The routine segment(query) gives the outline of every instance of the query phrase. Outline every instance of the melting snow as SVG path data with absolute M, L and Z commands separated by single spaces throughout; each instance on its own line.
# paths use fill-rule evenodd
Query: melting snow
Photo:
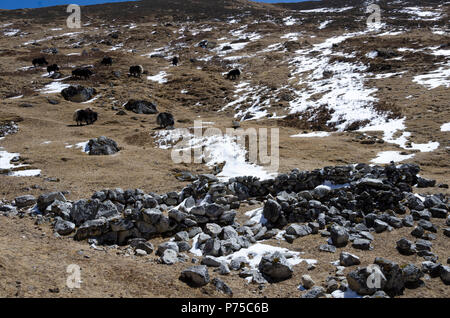
M 434 89 L 440 86 L 450 87 L 450 62 L 446 62 L 448 63 L 436 70 L 432 71 L 427 74 L 415 76 L 413 79 L 414 82 L 427 87 L 429 90 Z
M 375 159 L 374 159 L 370 161 L 376 164 L 387 164 L 391 162 L 392 161 L 396 162 L 400 162 L 411 158 L 414 157 L 414 154 L 403 155 L 398 151 L 383 151 L 385 152 L 380 152 Z
M 446 132 L 450 131 L 450 123 L 446 123 L 441 126 L 441 131 Z
M 168 83 L 167 82 L 166 76 L 169 75 L 164 71 L 162 71 L 156 75 L 152 76 L 148 76 L 147 79 L 153 81 L 158 82 L 160 84 Z
M 44 94 L 50 94 L 59 93 L 64 89 L 70 86 L 69 84 L 66 84 L 56 81 L 50 83 L 45 86 L 40 91 Z
M 330 133 L 326 132 L 314 131 L 316 132 L 314 132 L 303 134 L 292 135 L 291 137 L 311 138 L 312 137 L 326 137 L 331 135 Z

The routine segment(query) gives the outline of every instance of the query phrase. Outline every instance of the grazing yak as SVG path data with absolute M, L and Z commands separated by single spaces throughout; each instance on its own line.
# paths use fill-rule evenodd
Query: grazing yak
M 234 80 L 240 76 L 241 74 L 240 70 L 238 69 L 234 69 L 229 72 L 228 73 L 226 77 L 228 79 Z
M 50 73 L 59 71 L 60 70 L 57 64 L 52 64 L 54 65 L 50 65 L 47 67 L 47 71 L 50 75 Z
M 131 66 L 129 70 L 130 76 L 140 77 L 144 72 L 144 68 L 140 65 L 135 65 L 137 66 Z
M 111 66 L 113 62 L 111 57 L 104 57 L 101 62 L 101 64 L 107 66 Z
M 78 109 L 74 112 L 73 116 L 73 120 L 76 121 L 77 125 L 82 125 L 84 120 L 85 123 L 86 121 L 86 125 L 93 124 L 98 118 L 98 113 L 93 111 L 90 107 L 85 109 Z
M 174 126 L 174 119 L 173 115 L 169 113 L 163 112 L 164 113 L 160 113 L 157 117 L 157 124 L 158 124 L 160 128 L 165 128 L 169 126 L 172 127 Z
M 72 71 L 72 76 L 75 77 L 83 77 L 84 79 L 88 79 L 89 77 L 93 75 L 93 73 L 90 69 L 86 68 L 78 68 Z
M 42 58 L 37 58 L 33 59 L 32 63 L 35 68 L 37 65 L 40 66 L 48 65 L 49 64 L 46 60 L 45 57 L 40 57 Z
M 174 57 L 173 57 L 172 61 L 172 65 L 175 66 L 177 66 L 179 62 L 179 58 L 176 56 Z

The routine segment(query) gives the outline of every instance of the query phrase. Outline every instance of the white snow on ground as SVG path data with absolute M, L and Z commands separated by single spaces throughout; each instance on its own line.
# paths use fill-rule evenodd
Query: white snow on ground
M 350 289 L 347 289 L 345 292 L 340 290 L 337 290 L 331 293 L 332 297 L 335 298 L 362 298 L 362 296 L 358 294 L 354 291 Z
M 332 135 L 328 132 L 324 132 L 316 131 L 314 132 L 303 134 L 292 135 L 291 137 L 311 138 L 312 137 L 326 137 Z
M 441 17 L 441 12 L 427 11 L 425 8 L 421 7 L 406 7 L 402 9 L 397 12 L 413 15 L 415 16 L 414 18 L 420 17 L 422 20 L 429 21 L 439 20 Z
M 255 222 L 256 223 L 254 224 L 259 223 L 263 225 L 267 223 L 267 220 L 264 218 L 263 213 L 263 208 L 259 208 L 245 212 L 245 215 L 249 217 L 251 221 Z
M 20 30 L 18 29 L 10 29 L 6 30 L 3 32 L 5 36 L 9 36 L 8 37 L 14 36 L 20 32 Z
M 168 74 L 164 71 L 162 71 L 156 75 L 152 76 L 148 76 L 147 79 L 153 81 L 158 82 L 160 84 L 168 83 L 166 78 Z
M 14 96 L 7 99 L 18 99 L 23 98 L 24 95 L 17 95 L 19 96 Z
M 287 17 L 283 19 L 284 24 L 287 26 L 291 26 L 299 22 L 298 21 L 298 20 L 292 17 Z
M 446 132 L 450 131 L 450 122 L 448 123 L 446 123 L 441 126 L 441 130 L 442 132 Z
M 82 152 L 87 153 L 89 152 L 89 148 L 88 145 L 89 141 L 84 141 L 86 142 L 81 142 L 74 145 L 66 145 L 65 148 L 70 148 L 68 149 L 75 147 L 76 149 L 80 148 Z
M 440 86 L 450 87 L 450 62 L 448 62 L 442 66 L 438 69 L 430 72 L 427 74 L 422 75 L 418 75 L 413 78 L 413 81 L 428 88 L 429 90 L 434 89 Z
M 5 170 L 29 166 L 25 164 L 19 164 L 15 165 L 11 163 L 11 160 L 15 157 L 19 156 L 21 154 L 17 153 L 10 153 L 6 151 L 3 147 L 0 147 L 0 170 L 6 169 Z M 30 170 L 12 171 L 7 174 L 9 176 L 36 176 L 40 175 L 41 171 L 42 170 L 36 169 L 28 169 Z
M 275 173 L 266 172 L 263 167 L 246 161 L 247 150 L 240 144 L 237 136 L 223 135 L 218 135 L 214 134 L 207 136 L 201 136 L 197 137 L 181 129 L 174 130 L 163 130 L 156 133 L 156 142 L 161 149 L 173 149 L 172 151 L 188 152 L 196 156 L 196 150 L 199 152 L 195 159 L 204 161 L 208 167 L 213 167 L 218 164 L 225 163 L 221 172 L 217 176 L 220 180 L 225 181 L 233 177 L 244 176 L 254 176 L 264 180 L 275 177 Z M 193 159 L 193 155 L 188 158 Z
M 351 5 L 350 7 L 336 8 L 322 8 L 306 10 L 300 10 L 297 12 L 308 13 L 336 13 L 343 12 L 349 10 L 353 8 Z
M 65 84 L 57 81 L 53 81 L 55 82 L 52 82 L 43 87 L 40 91 L 44 94 L 50 94 L 59 93 L 64 89 L 70 86 L 69 84 Z
M 323 22 L 319 25 L 318 29 L 323 29 L 330 23 L 334 21 L 332 20 L 328 20 Z
M 257 269 L 260 262 L 263 256 L 268 254 L 272 254 L 278 252 L 291 257 L 286 257 L 288 263 L 292 266 L 305 262 L 308 264 L 317 264 L 317 260 L 311 259 L 302 259 L 299 255 L 302 253 L 298 252 L 291 251 L 285 248 L 276 247 L 269 245 L 260 243 L 256 243 L 248 248 L 244 248 L 238 251 L 227 256 L 223 256 L 216 258 L 220 261 L 224 261 L 229 264 L 235 258 L 240 257 L 244 257 L 248 259 L 249 265 L 251 269 Z
M 109 49 L 109 51 L 115 51 L 123 47 L 124 45 L 125 44 L 121 43 L 117 45 L 112 47 L 112 48 Z
M 283 39 L 288 39 L 293 41 L 297 41 L 299 36 L 303 35 L 302 34 L 301 32 L 290 32 L 292 33 L 288 33 L 280 37 Z M 277 43 L 276 44 L 272 44 L 271 46 L 268 47 L 274 46 L 279 44 Z
M 376 158 L 371 160 L 372 163 L 379 164 L 387 164 L 391 162 L 392 161 L 396 162 L 400 162 L 411 158 L 415 156 L 413 155 L 415 154 L 403 155 L 398 151 L 385 151 L 378 153 L 378 154 Z
M 82 104 L 86 104 L 91 103 L 96 100 L 102 96 L 100 93 L 99 95 L 98 95 L 87 101 L 83 102 L 82 103 Z

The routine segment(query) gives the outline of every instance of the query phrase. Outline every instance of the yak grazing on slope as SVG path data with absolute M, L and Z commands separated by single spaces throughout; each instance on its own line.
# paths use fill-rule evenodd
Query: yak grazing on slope
M 111 57 L 104 57 L 101 62 L 101 64 L 107 66 L 111 66 L 113 62 Z
M 53 65 L 49 65 L 47 68 L 47 72 L 50 74 L 51 72 L 55 72 L 59 71 L 59 68 L 57 64 L 51 64 Z
M 72 71 L 72 76 L 75 77 L 84 77 L 82 78 L 87 79 L 94 74 L 93 73 L 93 72 L 87 68 L 78 68 Z
M 157 117 L 157 123 L 161 128 L 165 128 L 169 126 L 172 127 L 174 126 L 174 119 L 173 115 L 169 113 L 163 112 L 164 113 L 160 113 Z
M 77 125 L 82 125 L 84 120 L 85 123 L 86 121 L 86 125 L 93 124 L 98 118 L 98 113 L 93 111 L 91 108 L 87 108 L 83 110 L 82 109 L 78 109 L 74 112 L 73 116 L 73 120 L 76 121 Z
M 34 67 L 39 66 L 47 65 L 50 64 L 46 61 L 45 57 L 40 57 L 42 58 L 37 58 L 33 59 L 32 63 Z
M 129 70 L 130 76 L 140 77 L 144 72 L 144 67 L 143 69 L 142 65 L 137 65 L 135 66 L 131 66 Z
M 234 80 L 240 76 L 241 74 L 240 70 L 238 69 L 234 69 L 229 72 L 228 73 L 226 77 L 228 79 Z

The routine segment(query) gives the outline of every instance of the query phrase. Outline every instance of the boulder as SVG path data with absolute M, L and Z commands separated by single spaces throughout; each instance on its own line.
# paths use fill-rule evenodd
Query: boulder
M 349 239 L 349 235 L 347 231 L 344 227 L 336 225 L 332 226 L 330 231 L 331 237 L 330 235 L 333 245 L 337 247 L 342 247 L 347 245 Z
M 171 265 L 172 265 L 178 262 L 178 254 L 175 250 L 171 249 L 165 249 L 160 258 L 162 264 Z
M 74 85 L 76 86 L 69 86 L 69 87 L 62 90 L 61 93 L 64 99 L 70 101 L 80 103 L 85 102 L 91 99 L 95 96 L 96 92 L 97 91 L 93 88 L 86 88 L 82 86 L 78 85 Z
M 83 240 L 89 238 L 94 238 L 100 236 L 108 231 L 109 226 L 108 222 L 104 219 L 98 219 L 94 220 L 89 220 L 83 223 L 77 230 L 75 236 L 75 240 Z
M 48 193 L 40 195 L 37 200 L 37 206 L 39 210 L 39 211 L 44 212 L 48 206 L 56 200 L 58 200 L 65 203 L 66 199 L 62 192 L 51 192 L 53 193 Z
M 195 287 L 199 287 L 207 285 L 209 283 L 210 279 L 207 266 L 201 265 L 196 265 L 183 270 L 180 276 L 180 279 L 189 285 Z
M 378 265 L 371 265 L 364 268 L 359 268 L 347 274 L 347 280 L 350 288 L 356 292 L 361 295 L 372 295 L 379 290 L 383 290 L 386 284 L 386 278 L 382 272 Z
M 269 199 L 264 205 L 263 211 L 263 215 L 265 219 L 272 223 L 276 223 L 279 218 L 281 215 L 281 207 L 279 203 L 271 199 Z
M 103 136 L 89 140 L 88 145 L 89 152 L 88 150 L 89 155 L 111 155 L 116 153 L 120 151 L 120 150 L 116 142 L 113 140 L 104 136 Z
M 284 255 L 279 252 L 276 252 L 269 255 L 263 256 L 259 264 L 259 268 L 260 272 L 264 275 L 267 280 L 273 282 L 277 282 L 282 281 L 288 279 L 292 276 L 293 271 L 291 266 L 286 259 Z
M 22 196 L 17 197 L 13 200 L 15 201 L 15 205 L 19 208 L 28 207 L 33 205 L 37 202 L 36 198 L 32 195 L 24 195 Z
M 341 252 L 340 257 L 340 265 L 347 267 L 360 264 L 360 260 L 358 256 L 345 252 Z
M 58 219 L 55 223 L 54 230 L 60 235 L 64 235 L 62 236 L 69 235 L 75 231 L 75 224 L 71 222 L 63 220 L 64 219 Z
M 133 112 L 137 114 L 154 114 L 158 113 L 157 109 L 157 105 L 151 102 L 143 100 L 129 100 L 124 106 L 125 109 Z

